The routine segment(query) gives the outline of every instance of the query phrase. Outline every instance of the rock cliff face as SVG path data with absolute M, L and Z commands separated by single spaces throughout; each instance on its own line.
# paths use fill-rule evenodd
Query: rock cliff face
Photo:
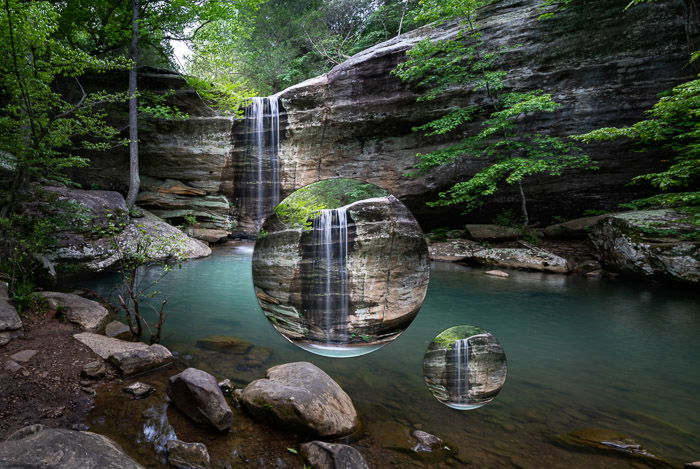
M 657 99 L 656 94 L 690 77 L 692 71 L 685 67 L 689 54 L 684 30 L 685 18 L 683 2 L 675 1 L 645 5 L 623 12 L 627 0 L 575 1 L 573 7 L 549 20 L 540 21 L 541 2 L 503 0 L 481 10 L 482 39 L 494 47 L 523 44 L 503 56 L 502 68 L 509 71 L 507 85 L 514 90 L 544 89 L 563 105 L 558 112 L 543 115 L 533 120 L 533 127 L 564 136 L 604 126 L 622 125 L 637 121 Z M 403 59 L 405 51 L 426 37 L 436 40 L 453 36 L 458 28 L 453 25 L 433 29 L 425 27 L 384 42 L 354 56 L 326 74 L 292 87 L 278 94 L 286 115 L 286 137 L 280 149 L 282 189 L 284 193 L 317 180 L 337 176 L 358 178 L 382 186 L 405 202 L 425 227 L 444 223 L 447 212 L 455 223 L 454 210 L 427 209 L 423 203 L 458 180 L 469 177 L 486 162 L 477 159 L 438 169 L 416 179 L 403 176 L 417 160 L 416 153 L 429 151 L 454 141 L 459 137 L 427 138 L 410 130 L 456 106 L 472 103 L 479 99 L 456 89 L 444 98 L 430 102 L 416 103 L 417 91 L 389 73 Z M 614 209 L 619 202 L 641 195 L 641 188 L 625 186 L 631 177 L 657 167 L 658 155 L 637 153 L 627 144 L 610 144 L 587 147 L 589 154 L 601 164 L 598 172 L 568 173 L 559 178 L 542 177 L 528 182 L 526 189 L 535 219 L 545 221 L 552 215 L 578 217 L 585 208 Z M 504 208 L 518 209 L 516 191 L 507 191 L 469 218 L 487 220 Z M 474 124 L 466 132 L 476 133 L 480 125 Z
M 457 181 L 472 175 L 487 162 L 477 158 L 434 170 L 416 179 L 404 176 L 417 161 L 416 153 L 431 151 L 458 140 L 462 136 L 424 137 L 411 130 L 455 107 L 477 102 L 480 98 L 457 88 L 436 101 L 416 103 L 419 91 L 389 73 L 404 59 L 405 51 L 424 38 L 439 40 L 455 36 L 458 26 L 423 27 L 363 51 L 322 75 L 279 92 L 279 180 L 282 198 L 301 186 L 326 178 L 339 176 L 357 178 L 380 185 L 406 203 L 425 228 L 452 223 L 491 221 L 494 215 L 504 209 L 518 210 L 516 190 L 505 190 L 467 218 L 455 217 L 455 209 L 426 208 L 425 203 Z M 692 77 L 693 69 L 685 66 L 689 55 L 688 39 L 697 36 L 696 14 L 687 18 L 683 0 L 652 2 L 623 12 L 628 0 L 579 1 L 550 20 L 539 20 L 543 1 L 503 0 L 481 9 L 482 38 L 492 47 L 522 45 L 503 54 L 501 68 L 508 71 L 507 87 L 513 90 L 544 89 L 563 105 L 557 112 L 534 117 L 531 127 L 558 135 L 578 133 L 605 126 L 624 125 L 639 120 L 656 100 L 658 93 Z M 140 74 L 140 88 L 157 91 L 175 90 L 169 101 L 180 106 L 191 115 L 187 121 L 144 121 L 141 131 L 141 170 L 144 180 L 139 204 L 175 224 L 182 223 L 185 215 L 195 215 L 202 228 L 232 229 L 231 221 L 239 220 L 242 231 L 256 233 L 256 222 L 246 213 L 240 181 L 246 167 L 246 139 L 251 137 L 244 120 L 221 117 L 212 112 L 176 73 L 144 68 Z M 626 186 L 631 177 L 658 169 L 663 153 L 637 153 L 629 143 L 619 142 L 587 146 L 586 150 L 600 165 L 599 171 L 569 172 L 558 178 L 540 177 L 528 181 L 525 187 L 534 221 L 548 222 L 554 214 L 573 219 L 589 208 L 614 210 L 619 202 L 646 195 L 642 186 Z M 93 167 L 80 171 L 79 181 L 125 192 L 128 156 L 126 147 L 93 156 Z M 96 88 L 124 89 L 126 78 L 108 74 L 92 83 Z M 465 135 L 479 131 L 478 122 L 465 130 Z M 260 184 L 272 183 L 266 172 Z

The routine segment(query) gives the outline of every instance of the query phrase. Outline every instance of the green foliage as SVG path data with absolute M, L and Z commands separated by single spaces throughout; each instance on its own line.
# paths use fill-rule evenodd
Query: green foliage
M 185 222 L 186 226 L 191 227 L 195 226 L 197 224 L 197 220 L 195 215 L 191 214 L 188 214 L 183 217 Z
M 281 221 L 287 225 L 294 228 L 311 229 L 313 220 L 318 214 L 320 210 L 338 208 L 356 201 L 370 198 L 387 196 L 388 192 L 372 184 L 365 183 L 354 179 L 339 178 L 320 181 L 301 188 L 289 196 L 275 208 L 275 212 Z
M 455 342 L 462 339 L 468 338 L 475 335 L 484 334 L 488 332 L 476 326 L 463 325 L 465 326 L 455 326 L 448 329 L 439 334 L 431 343 L 431 347 L 448 349 L 452 347 Z
M 631 126 L 618 128 L 602 128 L 576 137 L 583 142 L 606 141 L 627 138 L 637 142 L 643 149 L 656 148 L 665 148 L 673 154 L 672 162 L 666 170 L 638 176 L 632 179 L 633 183 L 646 182 L 661 190 L 661 194 L 634 202 L 631 206 L 638 207 L 653 206 L 700 205 L 700 192 L 675 192 L 682 188 L 697 188 L 700 181 L 700 78 L 677 86 L 663 95 L 659 100 L 647 113 L 649 118 L 635 123 Z
M 541 174 L 559 177 L 565 169 L 594 167 L 592 161 L 569 139 L 527 131 L 527 121 L 536 114 L 554 112 L 561 106 L 553 100 L 551 95 L 539 90 L 523 92 L 505 91 L 506 72 L 495 68 L 504 46 L 495 51 L 482 41 L 476 22 L 476 8 L 491 2 L 466 0 L 424 0 L 417 16 L 426 20 L 463 18 L 463 28 L 454 39 L 437 41 L 423 40 L 407 53 L 407 60 L 392 71 L 401 79 L 412 83 L 425 91 L 419 101 L 435 100 L 456 87 L 486 94 L 486 104 L 474 104 L 455 109 L 436 119 L 414 129 L 428 136 L 441 135 L 462 130 L 465 124 L 481 119 L 482 130 L 476 134 L 467 136 L 455 144 L 426 154 L 419 154 L 420 159 L 411 175 L 416 175 L 438 166 L 454 163 L 466 157 L 481 157 L 488 160 L 483 168 L 468 180 L 459 182 L 440 194 L 438 200 L 428 203 L 429 207 L 459 204 L 468 212 L 482 205 L 485 197 L 495 194 L 504 185 L 518 185 L 521 193 L 524 225 L 528 223 L 525 197 L 522 184 L 528 177 Z

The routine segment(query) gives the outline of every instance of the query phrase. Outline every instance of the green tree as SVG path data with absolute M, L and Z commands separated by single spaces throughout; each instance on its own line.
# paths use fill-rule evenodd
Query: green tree
M 530 220 L 524 183 L 528 177 L 540 174 L 559 176 L 564 170 L 574 168 L 594 168 L 593 162 L 571 140 L 539 132 L 527 132 L 527 122 L 534 114 L 556 111 L 560 105 L 553 100 L 551 95 L 539 90 L 520 92 L 506 90 L 507 72 L 496 68 L 502 50 L 495 50 L 482 40 L 476 20 L 477 8 L 491 2 L 476 0 L 422 0 L 416 19 L 433 21 L 461 18 L 462 28 L 453 39 L 435 42 L 426 39 L 407 52 L 407 60 L 395 69 L 394 73 L 402 79 L 427 90 L 418 100 L 425 101 L 434 100 L 456 87 L 485 94 L 485 103 L 456 108 L 439 118 L 414 129 L 428 136 L 445 134 L 464 129 L 465 124 L 481 119 L 482 130 L 461 140 L 456 144 L 425 154 L 419 154 L 420 161 L 415 165 L 419 173 L 438 166 L 453 163 L 463 158 L 483 157 L 489 160 L 488 164 L 468 180 L 458 182 L 446 191 L 439 194 L 439 199 L 427 204 L 431 206 L 462 205 L 467 213 L 484 203 L 484 197 L 493 195 L 504 185 L 516 185 L 520 194 L 523 225 L 528 225 Z

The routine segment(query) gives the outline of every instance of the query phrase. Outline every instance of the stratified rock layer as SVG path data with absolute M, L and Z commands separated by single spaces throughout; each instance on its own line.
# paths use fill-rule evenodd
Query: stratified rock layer
M 604 267 L 636 276 L 672 280 L 692 284 L 700 284 L 700 241 L 689 241 L 686 237 L 697 233 L 697 226 L 687 221 L 688 215 L 671 210 L 650 210 L 620 213 L 603 219 L 591 228 L 589 238 L 594 248 L 594 252 Z

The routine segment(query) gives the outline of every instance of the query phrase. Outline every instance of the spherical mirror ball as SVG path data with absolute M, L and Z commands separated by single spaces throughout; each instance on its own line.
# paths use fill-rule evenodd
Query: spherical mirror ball
M 423 367 L 424 379 L 427 386 L 437 400 L 453 409 L 466 410 L 478 408 L 492 401 L 504 385 L 507 372 L 506 355 L 499 341 L 490 333 L 478 327 L 465 325 L 452 327 L 442 332 L 430 343 L 424 357 Z
M 329 357 L 353 357 L 371 352 L 396 339 L 411 323 L 419 311 L 426 293 L 430 271 L 427 244 L 420 227 L 411 213 L 399 200 L 380 187 L 354 179 L 337 178 L 320 181 L 297 190 L 282 201 L 263 225 L 256 242 L 253 258 L 253 278 L 256 295 L 263 312 L 278 332 L 291 342 L 308 351 Z

